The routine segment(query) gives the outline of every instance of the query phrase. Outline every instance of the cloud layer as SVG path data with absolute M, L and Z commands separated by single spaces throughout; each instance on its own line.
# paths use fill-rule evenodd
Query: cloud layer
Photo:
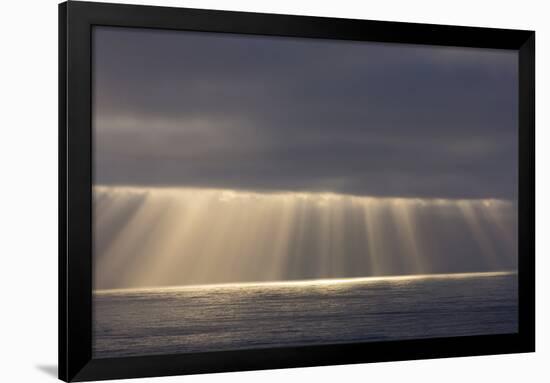
M 274 191 L 327 191 L 357 195 L 451 198 L 490 198 L 515 199 L 517 184 L 517 54 L 511 51 L 387 44 L 257 36 L 96 27 L 94 33 L 93 115 L 95 184 L 106 185 L 172 186 Z

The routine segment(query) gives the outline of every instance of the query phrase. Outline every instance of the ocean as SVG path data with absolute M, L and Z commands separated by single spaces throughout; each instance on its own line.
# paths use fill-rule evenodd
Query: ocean
M 193 286 L 131 290 L 105 290 L 94 292 L 93 345 L 93 358 L 99 358 L 260 348 L 457 336 L 514 333 L 518 330 L 517 274 L 510 272 L 493 273 L 447 274 L 423 276 L 364 278 L 310 281 Z

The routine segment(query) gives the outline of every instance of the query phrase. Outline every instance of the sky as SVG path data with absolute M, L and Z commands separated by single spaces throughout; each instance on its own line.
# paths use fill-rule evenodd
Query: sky
M 490 198 L 515 199 L 517 185 L 517 55 L 515 51 L 260 36 L 100 27 L 94 29 L 93 121 L 95 136 L 95 183 L 103 185 L 181 186 L 260 190 L 327 191 L 357 195 L 452 198 Z
M 517 266 L 517 54 L 513 51 L 210 33 L 95 27 L 93 36 L 94 286 L 98 289 L 435 273 L 515 270 Z

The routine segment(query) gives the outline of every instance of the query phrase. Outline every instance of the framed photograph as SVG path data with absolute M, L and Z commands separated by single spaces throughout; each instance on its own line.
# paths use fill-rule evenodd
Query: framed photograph
M 76 381 L 523 352 L 534 352 L 534 67 L 535 33 L 529 31 L 249 13 L 70 1 L 59 5 L 59 378 Z

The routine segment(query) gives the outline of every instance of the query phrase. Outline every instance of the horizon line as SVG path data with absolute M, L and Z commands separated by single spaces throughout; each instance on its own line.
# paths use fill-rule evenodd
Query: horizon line
M 490 277 L 494 276 L 517 275 L 517 270 L 503 270 L 501 271 L 478 272 L 443 273 L 425 274 L 413 274 L 361 277 L 339 278 L 327 278 L 296 280 L 265 281 L 237 282 L 202 284 L 176 285 L 126 288 L 104 289 L 92 289 L 92 294 L 98 294 L 98 295 L 148 291 L 157 290 L 175 290 L 198 289 L 235 288 L 256 287 L 298 286 L 317 285 L 328 285 L 347 284 L 355 282 L 374 282 L 386 280 L 392 281 L 414 279 L 456 279 L 480 276 Z

